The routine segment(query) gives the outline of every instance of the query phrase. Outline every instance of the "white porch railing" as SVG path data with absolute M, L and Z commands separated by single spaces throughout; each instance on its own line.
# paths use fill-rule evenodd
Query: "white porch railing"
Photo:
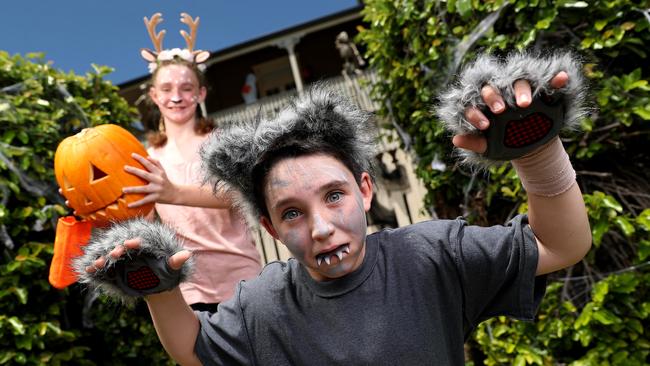
M 275 115 L 293 98 L 297 95 L 297 91 L 294 90 L 267 97 L 263 97 L 256 102 L 248 105 L 244 104 L 215 112 L 211 116 L 215 121 L 219 125 L 233 121 L 239 121 L 256 119 L 259 113 L 263 118 L 269 118 Z M 329 86 L 356 103 L 364 110 L 373 111 L 377 110 L 378 105 L 370 99 L 369 92 L 371 83 L 377 82 L 375 72 L 366 72 L 358 76 L 346 77 L 341 76 L 332 78 L 326 80 Z
M 374 189 L 375 195 L 371 211 L 368 215 L 368 233 L 387 227 L 398 227 L 430 219 L 430 216 L 423 206 L 423 200 L 426 190 L 413 171 L 414 164 L 410 155 L 399 148 L 398 144 L 382 137 L 382 152 L 378 158 L 380 162 Z M 273 118 L 297 93 L 293 91 L 273 96 L 262 98 L 257 102 L 249 105 L 242 105 L 219 111 L 210 116 L 220 125 L 234 121 L 256 119 L 259 113 L 263 118 Z M 349 98 L 364 110 L 373 111 L 378 110 L 378 104 L 370 99 L 369 92 L 371 83 L 377 82 L 376 75 L 372 72 L 366 72 L 362 75 L 351 77 L 338 77 L 326 80 L 329 85 L 343 95 Z M 260 254 L 264 263 L 276 260 L 287 260 L 291 255 L 284 245 L 273 239 L 263 228 L 257 228 L 253 233 Z M 391 131 L 381 130 L 382 135 L 393 134 L 392 141 L 397 141 L 395 133 Z

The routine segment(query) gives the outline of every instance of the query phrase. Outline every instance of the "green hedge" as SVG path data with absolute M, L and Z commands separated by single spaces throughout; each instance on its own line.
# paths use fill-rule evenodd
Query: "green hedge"
M 535 323 L 526 323 L 500 318 L 483 323 L 469 343 L 471 362 L 492 365 L 503 364 L 637 365 L 650 363 L 650 283 L 648 262 L 650 255 L 650 172 L 650 91 L 647 55 L 650 45 L 650 2 L 643 1 L 450 0 L 446 1 L 386 0 L 366 0 L 363 13 L 367 26 L 362 29 L 357 39 L 366 50 L 365 55 L 382 82 L 373 86 L 373 96 L 384 106 L 380 114 L 391 116 L 406 134 L 418 162 L 416 171 L 428 189 L 427 206 L 442 219 L 462 215 L 479 224 L 503 223 L 516 213 L 526 211 L 525 196 L 515 172 L 508 163 L 490 169 L 488 174 L 474 172 L 460 166 L 452 155 L 450 137 L 438 122 L 433 112 L 437 95 L 452 81 L 462 65 L 482 51 L 503 55 L 516 50 L 546 50 L 571 49 L 584 59 L 584 71 L 590 84 L 592 112 L 582 122 L 583 132 L 563 136 L 563 141 L 572 158 L 586 202 L 594 238 L 594 248 L 580 264 L 552 276 L 548 291 Z M 433 169 L 431 163 L 437 157 L 447 165 L 445 172 Z
M 77 284 L 62 291 L 52 288 L 47 281 L 50 261 L 53 253 L 54 228 L 58 217 L 69 214 L 56 185 L 53 172 L 53 155 L 59 141 L 85 127 L 106 123 L 113 123 L 128 127 L 138 114 L 117 93 L 117 88 L 103 78 L 111 69 L 93 65 L 95 72 L 81 76 L 63 73 L 51 67 L 42 54 L 12 55 L 0 50 L 0 350 L 0 364 L 15 365 L 84 365 L 159 364 L 170 363 L 157 339 L 146 309 L 126 309 L 99 299 L 92 302 L 92 307 L 84 311 L 84 301 L 92 300 Z

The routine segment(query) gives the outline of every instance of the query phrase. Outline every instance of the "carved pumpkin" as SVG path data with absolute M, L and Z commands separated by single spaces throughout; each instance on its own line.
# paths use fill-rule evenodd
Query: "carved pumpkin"
M 119 126 L 111 124 L 106 124 L 84 129 L 75 135 L 66 138 L 58 146 L 55 155 L 54 168 L 57 181 L 65 197 L 77 215 L 90 221 L 97 226 L 104 226 L 112 222 L 145 215 L 153 209 L 153 203 L 136 208 L 128 208 L 127 204 L 143 198 L 143 194 L 123 194 L 122 187 L 144 185 L 148 182 L 124 170 L 124 164 L 147 170 L 130 155 L 134 152 L 146 157 L 147 153 L 143 146 L 131 133 Z

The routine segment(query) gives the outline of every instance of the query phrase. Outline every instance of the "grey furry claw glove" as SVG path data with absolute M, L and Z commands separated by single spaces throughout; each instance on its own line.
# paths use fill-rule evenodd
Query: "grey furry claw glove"
M 485 167 L 502 161 L 515 159 L 524 156 L 553 138 L 563 129 L 574 129 L 579 125 L 579 121 L 586 111 L 583 106 L 586 90 L 584 79 L 581 72 L 581 64 L 573 54 L 566 52 L 542 57 L 524 53 L 512 54 L 502 60 L 489 55 L 482 55 L 476 61 L 464 68 L 458 81 L 440 97 L 437 114 L 447 129 L 455 135 L 482 134 L 486 137 L 488 144 L 487 150 L 484 154 L 458 149 L 465 163 Z M 481 88 L 488 84 L 497 89 L 507 105 L 505 111 L 497 115 L 491 113 L 481 97 Z M 529 81 L 533 100 L 528 108 L 517 108 L 514 91 L 514 82 L 521 79 Z M 465 110 L 469 107 L 476 107 L 482 110 L 490 122 L 490 127 L 484 132 L 480 131 L 465 119 Z M 569 78 L 567 83 L 563 88 L 555 89 L 549 83 L 561 71 L 567 72 Z
M 107 282 L 120 289 L 127 296 L 138 297 L 161 292 L 174 288 L 180 283 L 181 271 L 172 269 L 167 262 L 167 257 L 156 258 L 151 255 L 139 253 L 125 259 L 116 261 L 114 265 L 105 270 L 100 271 L 97 276 L 98 280 Z
M 180 270 L 175 270 L 168 266 L 168 258 L 183 249 L 172 229 L 160 223 L 150 222 L 138 217 L 138 219 L 114 223 L 108 228 L 94 231 L 88 244 L 84 249 L 84 254 L 75 260 L 73 264 L 78 276 L 78 281 L 97 291 L 126 304 L 134 303 L 140 297 L 173 289 L 181 282 L 186 280 L 190 275 L 192 266 L 191 259 L 184 263 Z M 137 237 L 141 239 L 140 249 L 130 249 L 121 257 L 116 259 L 108 255 L 116 246 L 122 244 L 125 240 L 132 239 Z M 104 267 L 92 273 L 85 272 L 85 268 L 93 265 L 94 261 L 100 257 L 106 257 L 106 263 Z

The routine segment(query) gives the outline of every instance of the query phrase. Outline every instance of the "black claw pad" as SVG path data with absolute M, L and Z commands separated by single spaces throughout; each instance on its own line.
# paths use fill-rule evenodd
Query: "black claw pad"
M 169 290 L 177 286 L 180 281 L 180 271 L 171 269 L 167 263 L 167 258 L 159 258 L 149 255 L 140 253 L 135 255 L 131 258 L 124 258 L 115 263 L 115 265 L 105 272 L 106 280 L 119 288 L 126 294 L 130 296 L 142 296 Z
M 490 121 L 490 126 L 484 133 L 488 142 L 488 148 L 484 157 L 494 160 L 512 160 L 523 156 L 554 138 L 559 132 L 563 124 L 565 113 L 564 104 L 560 97 L 542 95 L 535 98 L 528 108 L 509 108 L 501 114 L 494 114 L 488 110 L 482 111 Z

